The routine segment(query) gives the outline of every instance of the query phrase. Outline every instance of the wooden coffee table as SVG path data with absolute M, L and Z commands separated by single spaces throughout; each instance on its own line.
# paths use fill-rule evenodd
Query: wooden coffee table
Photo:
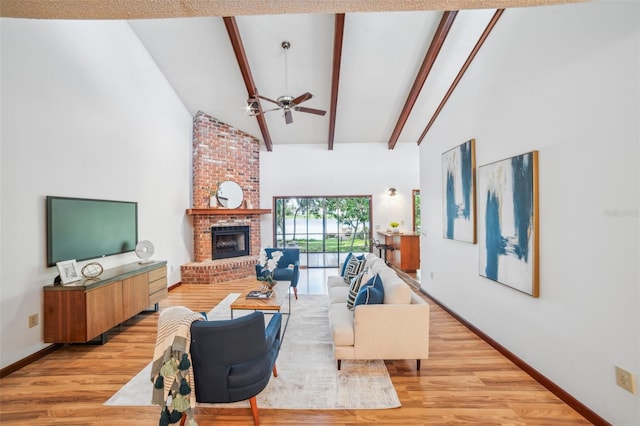
M 247 286 L 230 306 L 231 314 L 231 319 L 233 319 L 234 314 L 234 310 L 246 310 L 270 312 L 281 312 L 281 307 L 283 303 L 282 296 L 279 296 L 274 288 L 271 298 L 265 299 L 249 299 L 246 297 L 249 292 L 255 290 L 259 290 L 262 286 L 262 282 L 254 278 L 247 278 Z M 286 316 L 286 320 L 284 323 L 282 339 L 284 337 L 290 316 L 291 308 L 291 297 L 287 287 L 288 312 L 282 312 L 282 314 Z M 275 286 L 288 286 L 289 282 L 281 282 Z
M 261 287 L 261 283 L 255 279 L 255 282 L 243 290 L 236 300 L 232 302 L 230 306 L 231 310 L 231 317 L 233 320 L 233 310 L 245 310 L 274 311 L 279 312 L 281 307 L 281 299 L 274 290 L 271 297 L 267 299 L 249 299 L 246 297 L 250 291 L 259 290 Z

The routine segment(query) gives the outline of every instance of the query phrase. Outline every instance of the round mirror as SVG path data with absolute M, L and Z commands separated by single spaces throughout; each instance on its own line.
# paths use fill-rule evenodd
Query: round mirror
M 219 204 L 223 207 L 233 209 L 238 208 L 242 204 L 243 198 L 243 193 L 242 189 L 236 182 L 230 181 L 226 181 L 219 184 L 216 196 Z

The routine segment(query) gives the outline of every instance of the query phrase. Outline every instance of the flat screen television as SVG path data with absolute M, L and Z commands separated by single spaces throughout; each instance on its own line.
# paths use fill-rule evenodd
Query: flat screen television
M 55 266 L 56 262 L 74 259 L 78 261 L 91 259 L 133 251 L 138 241 L 137 236 L 137 202 L 46 196 L 47 231 L 47 266 Z

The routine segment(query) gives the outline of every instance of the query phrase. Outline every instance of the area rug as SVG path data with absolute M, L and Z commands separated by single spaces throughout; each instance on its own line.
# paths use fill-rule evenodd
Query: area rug
M 277 361 L 278 377 L 272 377 L 268 385 L 257 397 L 258 407 L 277 409 L 384 409 L 397 407 L 401 405 L 383 361 L 379 360 L 369 361 L 344 360 L 339 372 L 334 357 L 328 319 L 328 303 L 326 295 L 299 295 L 299 299 L 291 301 L 291 315 Z M 104 404 L 112 406 L 150 406 L 152 387 L 149 364 Z M 229 295 L 208 314 L 210 320 L 231 318 L 229 305 L 239 296 L 235 293 Z M 248 401 L 226 404 L 196 404 L 205 407 L 240 408 L 250 407 Z

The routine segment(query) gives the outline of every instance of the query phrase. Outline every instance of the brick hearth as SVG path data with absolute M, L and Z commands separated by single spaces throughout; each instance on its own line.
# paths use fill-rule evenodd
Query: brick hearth
M 236 129 L 202 112 L 197 112 L 193 122 L 193 208 L 209 208 L 210 190 L 214 190 L 220 182 L 229 180 L 237 182 L 243 190 L 244 199 L 248 205 L 259 206 L 259 141 L 254 137 Z M 255 274 L 255 268 L 260 248 L 260 216 L 252 214 L 193 215 L 194 245 L 194 261 L 181 266 L 181 279 L 183 283 L 206 284 L 240 278 Z M 215 226 L 239 226 L 250 226 L 250 256 L 216 260 L 212 260 L 212 252 L 210 227 Z
M 243 278 L 251 275 L 255 275 L 255 266 L 257 262 L 257 256 L 245 256 L 227 259 L 211 260 L 200 262 L 192 262 L 181 266 L 182 283 L 199 284 L 207 284 Z

